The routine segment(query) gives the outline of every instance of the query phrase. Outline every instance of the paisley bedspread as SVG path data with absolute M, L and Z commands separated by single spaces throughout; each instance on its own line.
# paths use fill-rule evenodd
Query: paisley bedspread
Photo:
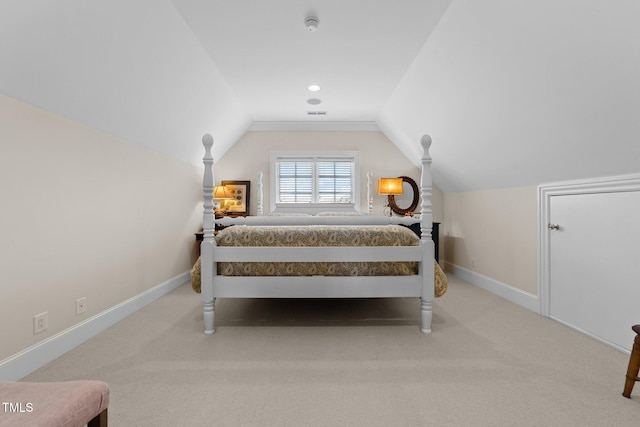
M 221 230 L 215 238 L 218 246 L 266 247 L 275 246 L 419 246 L 419 239 L 409 228 L 400 226 L 250 226 L 233 226 Z M 418 262 L 242 262 L 219 262 L 217 274 L 229 276 L 311 276 L 315 275 L 336 276 L 390 276 L 413 275 L 418 273 Z M 445 294 L 447 287 L 447 280 L 439 265 L 434 260 L 435 276 L 435 297 Z M 195 292 L 200 292 L 200 258 L 198 258 L 191 272 L 192 286 Z

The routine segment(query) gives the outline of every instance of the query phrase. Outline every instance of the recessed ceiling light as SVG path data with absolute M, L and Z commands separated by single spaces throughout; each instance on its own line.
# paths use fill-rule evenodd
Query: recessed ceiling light
M 313 105 L 317 105 L 321 103 L 322 101 L 320 99 L 314 98 L 312 98 L 307 100 L 307 103 Z
M 308 90 L 312 92 L 316 92 L 321 90 L 321 87 L 319 85 L 313 84 L 307 87 Z

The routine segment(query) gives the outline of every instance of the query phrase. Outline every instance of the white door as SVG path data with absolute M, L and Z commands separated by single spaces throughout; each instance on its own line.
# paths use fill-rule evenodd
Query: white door
M 630 326 L 640 323 L 640 191 L 627 191 L 551 196 L 550 201 L 550 259 L 549 312 L 550 317 L 588 334 L 614 347 L 630 350 L 635 336 Z

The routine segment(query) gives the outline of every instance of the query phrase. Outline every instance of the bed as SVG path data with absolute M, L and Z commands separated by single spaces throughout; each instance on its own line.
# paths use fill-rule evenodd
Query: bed
M 430 159 L 429 152 L 431 138 L 425 134 L 421 140 L 423 150 L 420 188 L 421 200 L 421 216 L 372 216 L 371 184 L 367 185 L 368 214 L 282 215 L 273 216 L 263 214 L 262 173 L 258 177 L 257 216 L 215 218 L 213 201 L 214 177 L 212 153 L 213 139 L 208 133 L 202 139 L 205 148 L 203 185 L 204 207 L 201 255 L 192 271 L 192 285 L 195 291 L 200 292 L 203 304 L 205 334 L 213 334 L 215 330 L 215 303 L 218 298 L 371 298 L 420 297 L 420 328 L 423 333 L 431 333 L 432 309 L 433 298 L 446 292 L 446 278 L 434 260 L 434 244 L 431 238 L 432 219 Z M 419 222 L 421 233 L 420 239 L 406 227 Z M 215 236 L 214 232 L 216 224 L 226 227 Z

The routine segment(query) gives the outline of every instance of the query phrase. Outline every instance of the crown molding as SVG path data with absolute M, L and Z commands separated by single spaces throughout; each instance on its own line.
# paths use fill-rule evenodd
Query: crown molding
M 324 121 L 320 122 L 312 121 L 254 121 L 249 127 L 248 131 L 380 131 L 376 122 L 370 121 Z

